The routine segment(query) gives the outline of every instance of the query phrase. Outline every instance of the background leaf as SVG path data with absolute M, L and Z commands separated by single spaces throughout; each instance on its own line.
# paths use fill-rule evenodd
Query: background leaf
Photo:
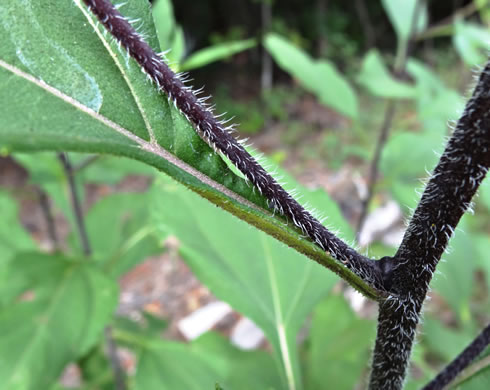
M 409 41 L 413 17 L 418 0 L 382 0 L 382 4 L 398 37 L 398 41 Z M 421 11 L 419 14 L 415 30 L 414 32 L 417 33 L 425 29 L 427 24 L 428 16 L 426 5 L 423 2 Z
M 271 356 L 265 352 L 261 351 L 245 352 L 232 347 L 223 337 L 212 333 L 207 333 L 189 345 L 181 343 L 166 341 L 155 339 L 142 349 L 139 358 L 139 362 L 134 380 L 136 390 L 140 390 L 206 389 L 213 389 L 217 382 L 226 389 L 245 390 L 252 388 L 260 389 L 281 390 L 281 383 Z
M 264 44 L 266 48 L 279 66 L 289 73 L 295 78 L 299 80 L 304 87 L 315 94 L 322 103 L 351 118 L 356 119 L 358 115 L 358 104 L 356 95 L 353 89 L 340 73 L 336 69 L 333 64 L 325 60 L 314 60 L 306 53 L 296 47 L 285 39 L 276 34 L 271 33 L 266 36 Z
M 464 62 L 470 66 L 480 65 L 480 66 L 484 64 L 488 57 L 488 50 L 490 47 L 490 32 L 486 29 L 474 23 L 470 23 L 457 20 L 454 25 L 453 43 Z
M 10 262 L 15 254 L 21 251 L 35 250 L 36 246 L 32 239 L 20 223 L 17 204 L 7 193 L 0 191 L 0 210 L 2 210 L 2 223 L 0 223 L 0 306 L 12 300 L 22 287 L 17 280 L 10 278 L 8 274 L 8 270 Z
M 79 0 L 74 4 L 49 0 L 41 4 L 35 1 L 25 0 L 0 5 L 0 11 L 5 16 L 0 24 L 0 32 L 8 38 L 0 50 L 0 148 L 3 152 L 22 151 L 59 150 L 121 155 L 142 161 L 159 169 L 214 203 L 342 274 L 372 297 L 375 293 L 357 277 L 329 257 L 317 246 L 303 238 L 296 228 L 284 225 L 284 219 L 269 214 L 266 199 L 228 168 L 227 163 L 200 138 L 186 119 L 149 83 L 137 64 L 123 52 L 102 27 L 98 25 Z M 158 47 L 147 0 L 136 0 L 121 6 L 120 11 L 131 19 L 141 19 L 142 33 L 149 38 L 150 45 Z M 83 86 L 64 82 L 72 77 L 79 77 Z M 53 51 L 53 57 L 42 56 L 38 50 Z M 22 55 L 22 49 L 29 52 L 29 58 Z M 80 88 L 85 92 L 70 96 Z M 150 141 L 152 135 L 158 146 Z M 29 41 L 30 35 L 37 38 Z
M 237 310 L 251 319 L 260 326 L 273 346 L 284 382 L 291 389 L 301 389 L 301 383 L 296 345 L 296 335 L 305 318 L 318 300 L 328 292 L 334 282 L 335 278 L 330 272 L 324 271 L 315 263 L 301 259 L 296 253 L 259 231 L 250 229 L 241 222 L 213 207 L 181 187 L 162 179 L 153 189 L 154 199 L 153 207 L 155 223 L 162 232 L 168 234 L 175 234 L 181 243 L 181 254 L 199 279 L 219 298 L 229 303 Z
M 238 53 L 256 46 L 256 41 L 253 39 L 246 39 L 248 40 L 232 41 L 214 45 L 207 47 L 196 52 L 189 56 L 180 66 L 180 70 L 186 71 L 204 66 L 213 62 L 226 59 Z
M 437 273 L 430 285 L 444 298 L 451 307 L 457 316 L 464 321 L 470 321 L 469 301 L 474 291 L 474 272 L 478 263 L 478 253 L 470 234 L 468 233 L 469 227 L 467 223 L 468 217 L 464 215 L 449 243 L 449 253 L 444 255 L 437 268 Z
M 94 205 L 86 215 L 86 224 L 94 258 L 106 272 L 113 276 L 120 276 L 141 261 L 154 254 L 161 252 L 159 240 L 148 220 L 149 214 L 149 195 L 145 193 L 132 193 L 128 194 L 116 194 L 103 198 Z M 82 254 L 78 237 L 73 234 L 71 238 L 72 247 L 77 248 L 78 253 Z
M 375 334 L 375 322 L 361 319 L 356 315 L 342 296 L 330 295 L 315 308 L 309 337 L 307 341 L 309 347 L 306 367 L 307 377 L 307 390 L 323 390 L 327 383 L 329 388 L 341 390 L 352 390 L 360 380 L 362 372 L 368 369 L 370 358 L 370 350 Z
M 178 67 L 185 54 L 185 42 L 183 29 L 176 23 L 174 16 L 173 8 L 171 0 L 155 0 L 152 6 L 152 14 L 156 29 L 157 35 L 161 49 L 165 51 L 169 50 L 166 54 L 170 64 L 173 67 Z
M 23 390 L 46 388 L 58 378 L 66 364 L 85 353 L 98 339 L 103 328 L 108 321 L 117 304 L 117 284 L 103 275 L 92 265 L 85 261 L 72 260 L 59 255 L 47 255 L 36 253 L 17 254 L 12 261 L 9 274 L 24 281 L 26 287 L 34 297 L 26 302 L 14 303 L 0 312 L 0 332 L 5 336 L 0 339 L 0 388 Z
M 377 51 L 373 49 L 368 52 L 364 58 L 361 66 L 361 70 L 356 80 L 371 93 L 376 96 L 386 98 L 396 98 L 400 99 L 413 98 L 415 95 L 415 88 L 409 84 L 398 81 L 391 75 L 385 65 L 381 56 Z
M 6 192 L 0 191 L 0 210 L 2 210 L 2 222 L 0 225 L 0 265 L 5 265 L 10 258 L 12 256 L 19 251 L 34 249 L 36 246 L 32 239 L 20 223 L 17 204 Z

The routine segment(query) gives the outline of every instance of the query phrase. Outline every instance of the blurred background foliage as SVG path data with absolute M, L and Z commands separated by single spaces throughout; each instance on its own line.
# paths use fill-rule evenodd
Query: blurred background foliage
M 111 354 L 101 332 L 109 324 L 125 373 L 128 389 L 212 389 L 217 381 L 225 389 L 360 389 L 365 385 L 375 333 L 376 308 L 341 283 L 337 277 L 206 202 L 142 164 L 118 158 L 69 154 L 76 171 L 76 184 L 85 212 L 85 223 L 93 252 L 89 262 L 84 258 L 70 201 L 70 187 L 58 158 L 51 153 L 6 155 L 0 162 L 0 250 L 0 360 L 0 387 L 6 389 L 112 389 L 115 385 Z M 365 199 L 370 191 L 369 168 L 380 144 L 378 173 L 357 240 L 358 246 L 374 258 L 394 254 L 406 221 L 419 198 L 420 182 L 434 166 L 450 132 L 449 120 L 457 120 L 472 82 L 472 72 L 486 62 L 490 39 L 490 5 L 488 0 L 463 1 L 367 0 L 344 1 L 312 0 L 204 0 L 195 2 L 154 0 L 152 13 L 160 46 L 176 71 L 190 71 L 193 86 L 205 85 L 219 111 L 235 118 L 240 136 L 251 137 L 255 147 L 266 154 L 271 165 L 281 165 L 289 188 L 295 188 L 350 242 L 354 242 Z M 417 389 L 460 352 L 490 319 L 490 183 L 487 177 L 471 213 L 464 217 L 435 278 L 414 354 L 407 389 Z M 254 351 L 244 351 L 229 343 L 232 325 L 224 325 L 192 341 L 171 328 L 197 307 L 168 315 L 169 300 L 140 294 L 130 316 L 123 309 L 126 278 L 158 254 L 174 265 L 182 260 L 215 298 L 224 301 L 259 327 L 266 338 Z M 480 367 L 457 386 L 462 389 L 484 389 L 490 385 L 490 350 L 480 358 Z M 46 199 L 60 237 L 47 234 Z M 33 207 L 39 217 L 25 217 Z M 385 128 L 385 141 L 376 141 Z

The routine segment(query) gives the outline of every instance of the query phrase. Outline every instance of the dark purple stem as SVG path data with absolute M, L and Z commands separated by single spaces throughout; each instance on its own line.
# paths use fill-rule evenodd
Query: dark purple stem
M 490 323 L 480 334 L 475 340 L 470 343 L 461 354 L 457 357 L 442 371 L 430 382 L 421 390 L 442 390 L 450 383 L 480 355 L 490 343 Z
M 490 61 L 481 73 L 478 83 L 429 181 L 419 204 L 408 227 L 402 242 L 394 258 L 386 262 L 387 273 L 385 283 L 391 294 L 389 298 L 380 303 L 377 337 L 373 359 L 373 367 L 370 389 L 401 389 L 403 382 L 422 305 L 435 269 L 461 217 L 470 206 L 471 200 L 485 176 L 490 166 Z
M 277 212 L 291 220 L 307 236 L 335 259 L 339 261 L 368 283 L 378 289 L 383 289 L 382 277 L 378 264 L 374 261 L 362 256 L 328 230 L 296 201 L 289 193 L 282 188 L 230 133 L 222 121 L 217 120 L 213 113 L 178 76 L 174 74 L 163 59 L 158 55 L 151 48 L 133 28 L 130 24 L 108 0 L 84 0 L 88 7 L 115 38 L 140 65 L 160 90 L 164 91 L 186 117 L 194 126 L 199 135 L 226 156 L 254 185 L 268 200 L 269 206 Z

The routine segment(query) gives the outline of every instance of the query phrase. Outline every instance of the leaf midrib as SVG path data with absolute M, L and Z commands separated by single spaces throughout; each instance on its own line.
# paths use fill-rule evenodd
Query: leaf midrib
M 156 143 L 155 135 L 152 127 L 145 112 L 145 110 L 137 94 L 131 81 L 122 64 L 119 60 L 118 55 L 112 49 L 109 42 L 103 35 L 99 29 L 95 24 L 93 19 L 91 15 L 84 9 L 79 0 L 73 0 L 77 6 L 81 11 L 88 21 L 94 31 L 97 35 L 112 59 L 119 70 L 129 89 L 142 118 L 145 124 L 151 143 Z
M 178 158 L 163 148 L 158 144 L 154 144 L 143 139 L 116 123 L 55 88 L 12 65 L 0 59 L 0 67 L 19 77 L 35 85 L 77 109 L 106 126 L 110 129 L 124 136 L 138 145 L 140 149 L 151 154 L 156 155 L 190 175 L 202 183 L 210 187 L 238 203 L 268 216 L 269 212 L 261 208 L 255 204 L 221 184 L 215 181 L 208 176 Z

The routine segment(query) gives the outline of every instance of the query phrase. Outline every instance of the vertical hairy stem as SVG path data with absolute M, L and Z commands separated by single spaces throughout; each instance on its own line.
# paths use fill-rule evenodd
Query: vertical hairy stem
M 490 166 L 490 61 L 481 73 L 478 83 L 432 175 L 407 229 L 401 245 L 396 254 L 387 264 L 386 287 L 390 289 L 391 295 L 380 304 L 377 336 L 373 360 L 370 389 L 401 389 L 405 376 L 419 315 L 434 271 L 461 217 L 470 206 L 471 200 L 485 176 Z

